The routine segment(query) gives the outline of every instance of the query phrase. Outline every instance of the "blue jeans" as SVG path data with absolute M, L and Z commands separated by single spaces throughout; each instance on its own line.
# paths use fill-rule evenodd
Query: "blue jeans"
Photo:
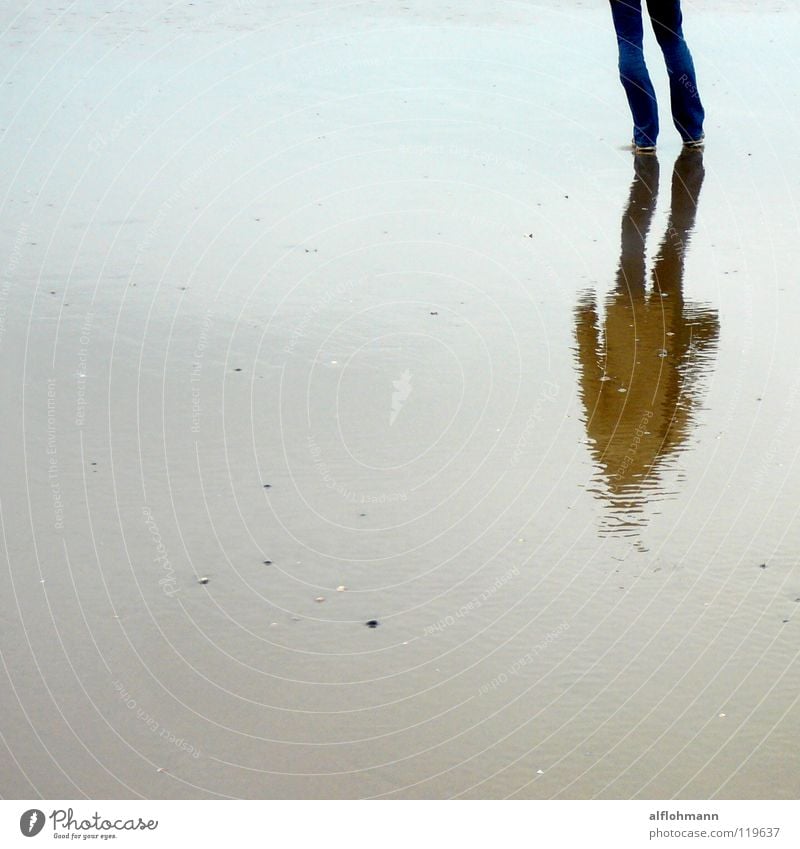
M 673 122 L 684 142 L 700 139 L 703 134 L 704 110 L 698 93 L 695 71 L 692 58 L 683 36 L 680 0 L 645 0 L 656 38 L 664 57 L 669 78 Z M 643 46 L 642 0 L 610 0 L 611 9 L 619 51 L 619 72 L 632 114 L 634 125 L 633 142 L 641 146 L 655 145 L 659 130 L 656 96 L 644 59 Z

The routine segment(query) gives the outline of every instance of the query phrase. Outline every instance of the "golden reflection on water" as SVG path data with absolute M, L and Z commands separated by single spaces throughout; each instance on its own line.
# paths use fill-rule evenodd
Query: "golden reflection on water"
M 581 294 L 575 311 L 578 378 L 588 442 L 596 470 L 591 490 L 607 504 L 600 530 L 603 535 L 634 535 L 646 524 L 646 503 L 667 494 L 661 479 L 665 459 L 679 451 L 687 442 L 702 393 L 705 378 L 713 367 L 719 331 L 717 311 L 683 299 L 684 258 L 694 225 L 704 173 L 702 150 L 683 150 L 673 166 L 669 221 L 651 269 L 652 286 L 646 283 L 646 238 L 656 208 L 660 167 L 656 156 L 636 156 L 629 201 L 622 217 L 621 257 L 614 290 L 606 297 L 602 319 L 594 293 Z

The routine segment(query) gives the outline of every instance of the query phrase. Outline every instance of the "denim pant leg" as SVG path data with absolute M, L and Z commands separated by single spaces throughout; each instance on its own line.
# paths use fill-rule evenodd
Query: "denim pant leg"
M 672 115 L 674 124 L 684 142 L 699 139 L 703 134 L 704 110 L 699 96 L 694 65 L 691 55 L 682 33 L 682 17 L 679 0 L 647 0 L 647 5 L 656 38 L 663 53 L 669 77 Z
M 641 0 L 610 0 L 611 10 L 616 33 L 619 55 L 619 67 L 620 79 L 624 88 L 633 118 L 634 128 L 634 143 L 642 146 L 655 145 L 659 129 L 656 96 L 645 62 L 643 52 L 643 30 Z

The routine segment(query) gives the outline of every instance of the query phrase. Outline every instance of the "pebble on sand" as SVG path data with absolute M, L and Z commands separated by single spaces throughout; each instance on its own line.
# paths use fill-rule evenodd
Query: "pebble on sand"
M 198 581 L 199 584 L 206 584 L 209 582 L 209 578 L 204 576 L 199 578 Z
M 320 603 L 324 602 L 326 600 L 325 597 L 319 596 L 319 597 L 314 598 L 315 602 Z
M 342 585 L 341 585 L 336 588 L 337 592 L 343 592 L 347 591 L 348 588 L 346 586 Z
M 376 628 L 379 624 L 378 620 L 372 619 L 370 620 L 369 620 L 365 623 L 367 627 L 372 628 Z

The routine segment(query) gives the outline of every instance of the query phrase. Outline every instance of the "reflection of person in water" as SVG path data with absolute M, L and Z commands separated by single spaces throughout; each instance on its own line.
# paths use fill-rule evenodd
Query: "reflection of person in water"
M 658 490 L 657 470 L 662 460 L 685 444 L 698 400 L 699 381 L 714 354 L 718 332 L 717 312 L 684 301 L 682 289 L 685 251 L 695 219 L 697 202 L 704 175 L 701 150 L 684 149 L 675 163 L 672 179 L 670 215 L 667 230 L 652 266 L 652 285 L 648 290 L 645 278 L 645 240 L 656 206 L 659 170 L 657 157 L 636 157 L 628 207 L 622 217 L 622 248 L 616 286 L 605 302 L 605 316 L 601 328 L 594 294 L 582 295 L 575 312 L 579 379 L 589 441 L 602 484 L 601 493 L 613 507 L 605 531 L 630 533 L 643 524 L 641 513 L 649 491 Z

